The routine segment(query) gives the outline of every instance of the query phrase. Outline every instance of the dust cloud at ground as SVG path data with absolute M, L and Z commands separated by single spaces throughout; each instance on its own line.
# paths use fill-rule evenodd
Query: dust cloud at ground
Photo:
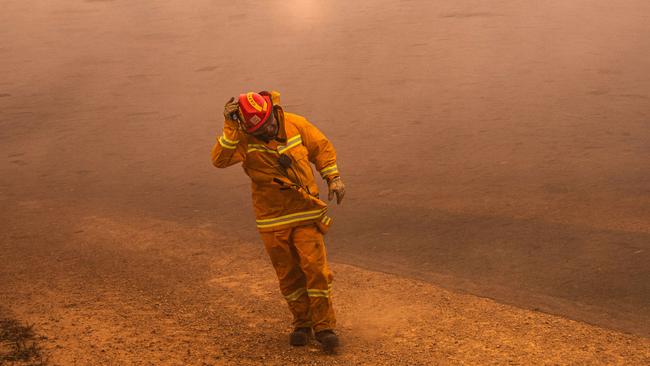
M 63 0 L 46 2 L 6 0 L 0 13 L 0 200 L 4 214 L 25 210 L 48 211 L 51 232 L 36 228 L 3 237 L 3 251 L 20 251 L 26 237 L 38 246 L 62 222 L 83 216 L 152 218 L 202 228 L 248 243 L 257 243 L 247 179 L 239 168 L 216 170 L 209 163 L 209 151 L 222 125 L 221 108 L 228 97 L 247 90 L 279 89 L 286 110 L 304 115 L 334 141 L 348 194 L 342 206 L 331 208 L 335 223 L 327 242 L 332 261 L 419 279 L 442 287 L 648 337 L 650 330 L 650 80 L 650 4 L 643 1 L 553 1 L 535 4 L 512 1 L 377 1 L 373 2 L 315 1 L 223 2 L 81 1 Z M 74 217 L 57 208 L 71 208 L 84 213 Z M 0 226 L 5 234 L 14 230 L 5 223 Z M 15 278 L 7 267 L 0 275 Z

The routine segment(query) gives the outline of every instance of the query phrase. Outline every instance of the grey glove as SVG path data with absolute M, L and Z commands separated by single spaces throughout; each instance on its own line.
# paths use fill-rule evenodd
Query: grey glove
M 337 204 L 340 204 L 344 197 L 345 193 L 345 186 L 340 177 L 335 177 L 329 181 L 328 186 L 329 192 L 328 196 L 328 200 L 331 201 L 336 194 L 337 200 Z
M 238 123 L 238 121 L 234 119 L 233 118 L 233 114 L 238 115 L 239 113 L 239 108 L 238 101 L 235 100 L 235 97 L 231 97 L 229 101 L 227 101 L 224 107 L 224 111 L 223 113 L 226 121 L 228 121 Z

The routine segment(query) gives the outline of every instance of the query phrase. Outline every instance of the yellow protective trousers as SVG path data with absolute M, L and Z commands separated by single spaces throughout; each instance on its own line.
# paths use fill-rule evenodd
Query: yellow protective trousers
M 316 332 L 327 329 L 334 329 L 336 322 L 332 302 L 331 291 L 332 275 L 327 262 L 326 253 L 323 236 L 314 223 L 268 232 L 260 232 L 261 236 L 277 274 L 281 291 L 284 296 L 293 315 L 293 327 L 312 327 Z

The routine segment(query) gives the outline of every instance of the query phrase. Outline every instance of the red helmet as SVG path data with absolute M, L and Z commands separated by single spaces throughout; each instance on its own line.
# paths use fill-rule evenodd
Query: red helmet
M 238 100 L 240 113 L 240 117 L 242 118 L 244 127 L 249 134 L 259 129 L 267 120 L 272 110 L 272 105 L 271 96 L 266 93 L 263 95 L 253 92 L 249 92 L 245 94 L 240 94 Z

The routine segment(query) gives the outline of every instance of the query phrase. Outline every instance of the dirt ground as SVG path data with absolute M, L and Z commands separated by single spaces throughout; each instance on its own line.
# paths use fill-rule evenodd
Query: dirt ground
M 238 1 L 162 1 L 77 0 L 35 1 L 4 0 L 0 12 L 0 316 L 33 328 L 39 345 L 54 364 L 160 363 L 165 364 L 279 364 L 283 362 L 362 364 L 528 363 L 647 364 L 650 332 L 650 71 L 650 3 L 644 1 L 573 0 L 532 3 L 509 0 L 326 2 L 306 0 Z M 248 182 L 240 169 L 216 170 L 209 164 L 209 151 L 221 127 L 221 106 L 232 94 L 261 89 L 279 89 L 286 110 L 304 115 L 333 140 L 348 193 L 342 206 L 330 208 L 335 221 L 327 240 L 336 275 L 336 299 L 345 345 L 342 355 L 326 359 L 311 347 L 296 351 L 286 347 L 287 316 L 254 227 Z
M 650 363 L 650 340 L 538 312 L 521 309 L 474 296 L 455 293 L 431 284 L 342 264 L 333 264 L 336 280 L 335 297 L 343 346 L 338 356 L 323 355 L 315 343 L 297 350 L 287 344 L 290 316 L 279 293 L 272 268 L 262 247 L 216 231 L 210 224 L 201 227 L 145 217 L 123 212 L 96 214 L 71 209 L 64 204 L 52 201 L 25 201 L 0 218 L 11 228 L 2 232 L 2 285 L 3 303 L 10 306 L 12 317 L 26 324 L 35 324 L 43 357 L 51 364 L 64 365 L 125 364 L 246 365 L 326 364 L 355 365 L 506 364 L 600 364 L 641 365 Z

